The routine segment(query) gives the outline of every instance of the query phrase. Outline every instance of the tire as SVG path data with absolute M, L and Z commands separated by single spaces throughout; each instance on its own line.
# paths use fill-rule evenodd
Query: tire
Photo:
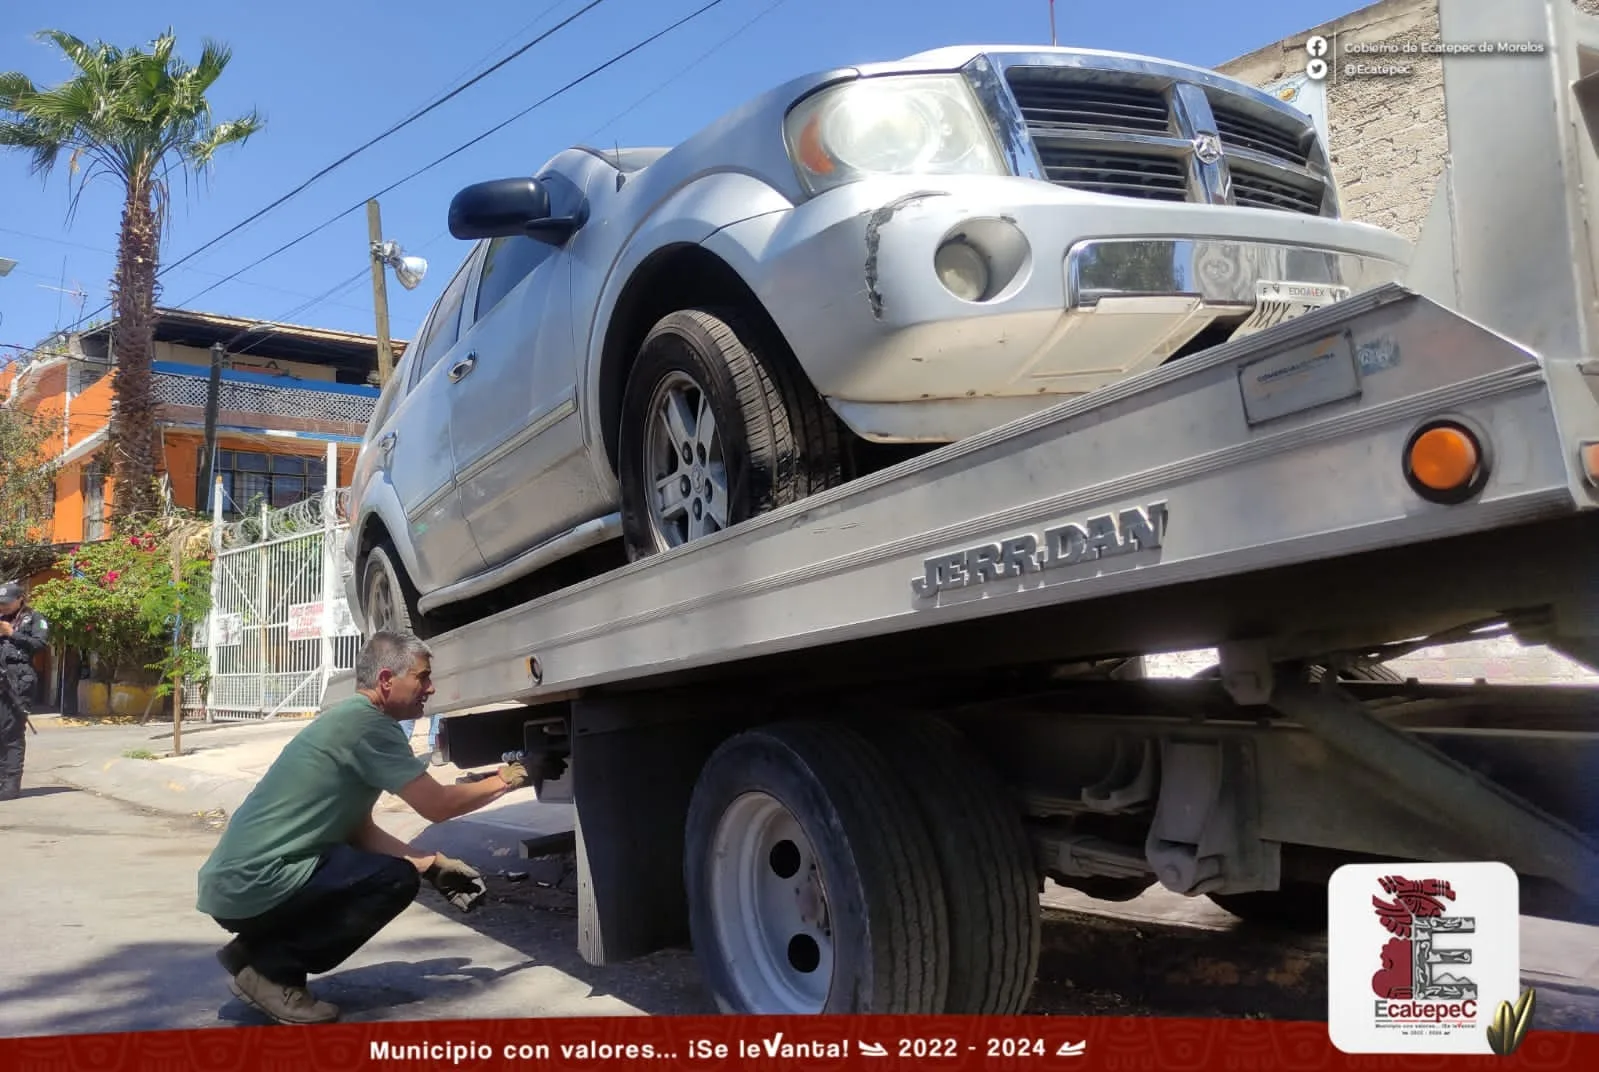
M 1310 883 L 1294 883 L 1273 891 L 1255 891 L 1232 894 L 1207 894 L 1213 903 L 1247 923 L 1263 925 L 1306 933 L 1324 933 L 1328 923 L 1327 886 Z
M 1038 970 L 1041 938 L 1041 912 L 1036 865 L 1019 808 L 1011 799 L 1003 782 L 950 725 L 931 719 L 886 720 L 867 732 L 894 767 L 915 799 L 933 841 L 948 909 L 950 945 L 950 983 L 943 1013 L 954 1015 L 1021 1015 L 1026 1011 Z
M 364 631 L 367 638 L 384 629 L 400 632 L 409 632 L 421 639 L 427 639 L 432 633 L 431 622 L 417 609 L 418 596 L 399 561 L 399 557 L 386 539 L 377 543 L 369 550 L 362 566 L 360 590 Z M 374 607 L 374 601 L 384 589 L 389 593 L 386 603 L 387 611 Z
M 949 975 L 949 946 L 945 907 L 934 850 L 915 803 L 880 754 L 862 736 L 843 726 L 803 722 L 769 725 L 726 740 L 706 762 L 692 795 L 685 833 L 684 871 L 693 948 L 707 986 L 721 1011 L 731 1014 L 936 1014 L 945 1007 Z
M 647 557 L 830 488 L 844 481 L 844 432 L 831 411 L 809 385 L 791 374 L 791 362 L 782 341 L 751 318 L 734 309 L 691 309 L 671 313 L 658 322 L 644 340 L 625 387 L 620 413 L 618 475 L 621 486 L 624 541 L 630 561 Z M 700 417 L 702 399 L 715 423 L 712 443 L 698 443 L 686 422 L 673 433 L 677 450 L 669 454 L 664 441 L 666 430 L 652 420 L 665 395 L 678 391 Z M 662 522 L 653 503 L 659 481 L 676 472 L 676 494 L 682 496 L 683 524 Z

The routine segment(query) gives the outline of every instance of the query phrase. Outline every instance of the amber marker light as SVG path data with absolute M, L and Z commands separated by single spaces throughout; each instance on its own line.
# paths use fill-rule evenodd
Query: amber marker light
M 1447 504 L 1461 503 L 1477 494 L 1486 482 L 1488 470 L 1484 447 L 1478 436 L 1462 424 L 1454 421 L 1434 421 L 1418 429 L 1409 439 L 1404 456 L 1405 475 L 1413 490 L 1430 501 Z
M 1585 477 L 1591 485 L 1599 486 L 1599 442 L 1585 442 L 1579 447 L 1580 460 Z
M 799 137 L 798 155 L 803 166 L 815 175 L 828 175 L 834 171 L 834 163 L 823 145 L 820 130 L 820 119 L 812 118 L 804 127 Z

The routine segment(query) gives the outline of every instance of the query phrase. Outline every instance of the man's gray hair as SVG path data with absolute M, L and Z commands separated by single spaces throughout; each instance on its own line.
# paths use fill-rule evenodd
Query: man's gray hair
M 376 689 L 379 675 L 385 669 L 400 677 L 409 671 L 415 658 L 432 658 L 431 648 L 413 634 L 390 631 L 380 631 L 373 634 L 360 651 L 355 665 L 356 685 L 358 689 Z

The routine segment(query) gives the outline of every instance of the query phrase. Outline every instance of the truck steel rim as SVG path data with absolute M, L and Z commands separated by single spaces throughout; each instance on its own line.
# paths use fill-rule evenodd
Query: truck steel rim
M 831 926 L 823 877 L 813 847 L 791 811 L 767 793 L 751 792 L 738 797 L 723 814 L 715 835 L 710 866 L 711 907 L 719 945 L 732 984 L 744 1009 L 756 1014 L 799 1015 L 820 1013 L 830 990 L 833 959 Z
M 671 372 L 657 385 L 649 406 L 644 445 L 644 458 L 651 529 L 660 548 L 669 549 L 727 528 L 729 500 L 725 461 L 708 393 L 687 373 Z

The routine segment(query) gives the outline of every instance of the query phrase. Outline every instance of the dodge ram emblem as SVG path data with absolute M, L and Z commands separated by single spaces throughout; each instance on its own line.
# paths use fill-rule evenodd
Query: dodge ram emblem
M 1221 159 L 1222 149 L 1219 137 L 1212 133 L 1201 133 L 1194 137 L 1192 144 L 1196 158 L 1202 163 L 1208 165 L 1214 164 Z

